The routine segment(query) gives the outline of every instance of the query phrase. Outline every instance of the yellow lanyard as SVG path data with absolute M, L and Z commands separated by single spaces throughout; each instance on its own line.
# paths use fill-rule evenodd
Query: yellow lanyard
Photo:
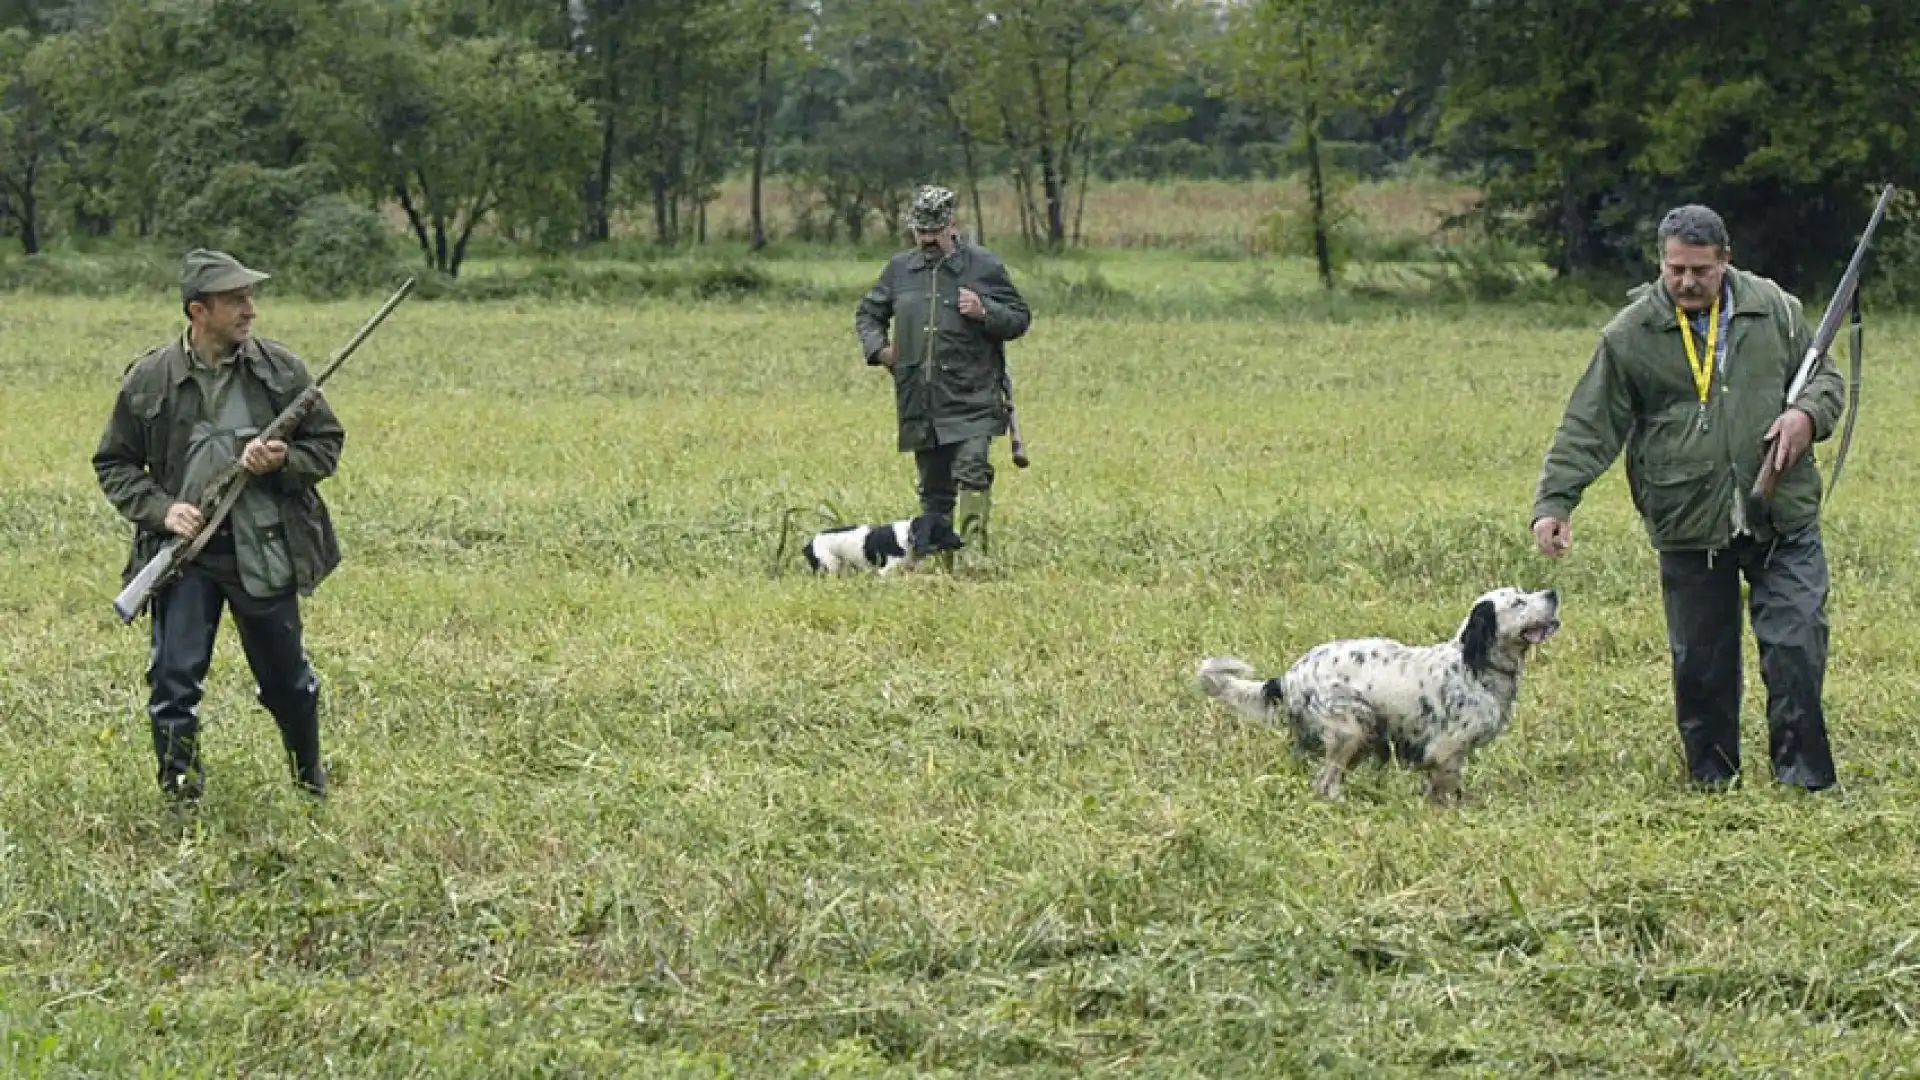
M 1690 366 L 1700 403 L 1704 407 L 1708 400 L 1712 371 L 1717 351 L 1719 327 L 1720 297 L 1716 294 L 1709 316 L 1709 326 L 1704 357 L 1697 352 L 1687 312 L 1675 305 Z

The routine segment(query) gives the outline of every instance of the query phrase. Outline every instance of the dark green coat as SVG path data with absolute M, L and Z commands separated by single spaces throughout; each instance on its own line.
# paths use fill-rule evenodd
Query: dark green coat
M 1604 328 L 1596 353 L 1572 394 L 1537 483 L 1533 516 L 1567 520 L 1587 489 L 1625 448 L 1628 486 L 1654 548 L 1664 551 L 1723 549 L 1732 538 L 1736 499 L 1753 535 L 1764 542 L 1818 521 L 1822 481 L 1811 449 L 1779 478 L 1770 511 L 1745 505 L 1762 460 L 1762 436 L 1785 408 L 1785 396 L 1812 339 L 1799 300 L 1765 277 L 1731 268 L 1732 303 L 1726 363 L 1710 386 L 1704 431 L 1700 422 L 1700 403 L 1673 302 L 1662 284 L 1650 284 Z M 1844 381 L 1827 355 L 1822 357 L 1796 404 L 1812 418 L 1815 442 L 1830 438 L 1844 408 Z
M 202 407 L 182 337 L 141 357 L 127 368 L 109 420 L 92 459 L 99 485 L 114 508 L 135 525 L 133 547 L 122 580 L 128 580 L 166 543 L 165 515 L 182 489 L 190 434 Z M 315 485 L 335 472 L 343 447 L 345 432 L 323 396 L 288 442 L 288 454 L 281 470 L 248 481 L 277 496 L 298 592 L 308 596 L 339 563 L 339 551 L 329 512 Z M 242 345 L 235 362 L 241 366 L 234 377 L 256 380 L 274 413 L 252 418 L 263 429 L 313 381 L 301 359 L 274 341 L 254 338 Z
M 868 364 L 877 364 L 877 353 L 888 343 L 890 323 L 897 356 L 894 370 L 900 451 L 925 449 L 970 438 L 1003 434 L 1007 427 L 1007 402 L 1002 383 L 1005 362 L 1004 343 L 1020 337 L 1029 328 L 1030 310 L 997 256 L 985 249 L 959 242 L 948 256 L 913 250 L 894 255 L 858 306 L 854 324 Z M 958 309 L 958 293 L 965 286 L 980 296 L 987 315 L 981 320 L 966 318 Z

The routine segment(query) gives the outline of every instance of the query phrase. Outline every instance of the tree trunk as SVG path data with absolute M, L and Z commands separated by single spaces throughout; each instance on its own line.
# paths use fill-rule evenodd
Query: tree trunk
M 423 258 L 430 268 L 435 267 L 431 244 L 426 223 L 412 200 L 407 184 L 403 181 L 395 184 L 395 193 L 403 209 L 414 232 L 422 252 Z
M 763 181 L 767 151 L 767 95 L 769 79 L 770 46 L 763 45 L 759 53 L 752 135 L 753 148 L 750 201 L 751 225 L 751 250 L 758 251 L 767 245 L 763 208 Z
M 1556 275 L 1564 278 L 1591 266 L 1592 259 L 1590 247 L 1587 217 L 1583 210 L 1571 169 L 1563 166 L 1559 187 L 1559 230 L 1561 234 L 1561 251 L 1556 267 Z
M 966 181 L 973 211 L 973 228 L 977 243 L 984 245 L 986 241 L 983 212 L 973 142 L 970 131 L 962 126 L 960 133 Z
M 1304 43 L 1306 93 L 1303 120 L 1315 258 L 1321 283 L 1329 291 L 1335 287 L 1331 252 L 1325 179 L 1322 166 L 1318 128 L 1320 120 L 1315 77 L 1313 40 L 1309 36 Z
M 1091 161 L 1093 150 L 1091 138 L 1085 140 L 1082 153 L 1082 162 L 1078 177 L 1078 193 L 1073 230 L 1072 246 L 1079 247 L 1083 244 L 1083 230 L 1084 212 L 1091 169 Z
M 1051 250 L 1058 251 L 1065 243 L 1063 200 L 1061 185 L 1061 165 L 1057 160 L 1046 94 L 1045 82 L 1037 62 L 1032 62 L 1030 68 L 1038 119 L 1038 145 L 1043 193 L 1045 201 L 1046 243 Z
M 1310 104 L 1307 109 L 1306 138 L 1314 250 L 1319 277 L 1324 288 L 1332 290 L 1335 284 L 1332 264 L 1326 192 L 1319 145 L 1317 108 Z
M 451 254 L 450 261 L 446 269 L 450 277 L 456 278 L 464 261 L 468 243 L 478 224 L 492 209 L 487 203 L 488 196 L 483 195 L 475 199 L 473 206 L 469 208 L 466 218 Z
M 604 242 L 610 240 L 610 205 L 614 171 L 617 130 L 614 110 L 609 103 L 602 127 L 602 145 L 596 172 L 589 184 L 587 238 L 591 241 Z

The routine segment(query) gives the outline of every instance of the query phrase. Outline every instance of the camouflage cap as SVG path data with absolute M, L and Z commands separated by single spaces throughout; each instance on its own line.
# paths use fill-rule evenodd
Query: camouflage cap
M 187 254 L 183 262 L 181 281 L 181 295 L 184 303 L 198 296 L 214 294 L 240 289 L 268 279 L 270 275 L 248 268 L 226 252 L 204 249 L 195 249 Z
M 955 193 L 944 187 L 929 185 L 919 189 L 911 203 L 907 216 L 909 227 L 917 231 L 931 232 L 943 229 L 953 221 L 957 199 Z

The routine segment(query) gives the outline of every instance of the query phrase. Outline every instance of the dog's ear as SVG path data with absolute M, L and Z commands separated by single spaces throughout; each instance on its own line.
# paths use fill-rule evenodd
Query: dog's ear
M 1460 636 L 1464 664 L 1476 675 L 1482 673 L 1489 665 L 1491 652 L 1496 643 L 1498 629 L 1496 608 L 1491 600 L 1480 600 L 1472 609 Z

